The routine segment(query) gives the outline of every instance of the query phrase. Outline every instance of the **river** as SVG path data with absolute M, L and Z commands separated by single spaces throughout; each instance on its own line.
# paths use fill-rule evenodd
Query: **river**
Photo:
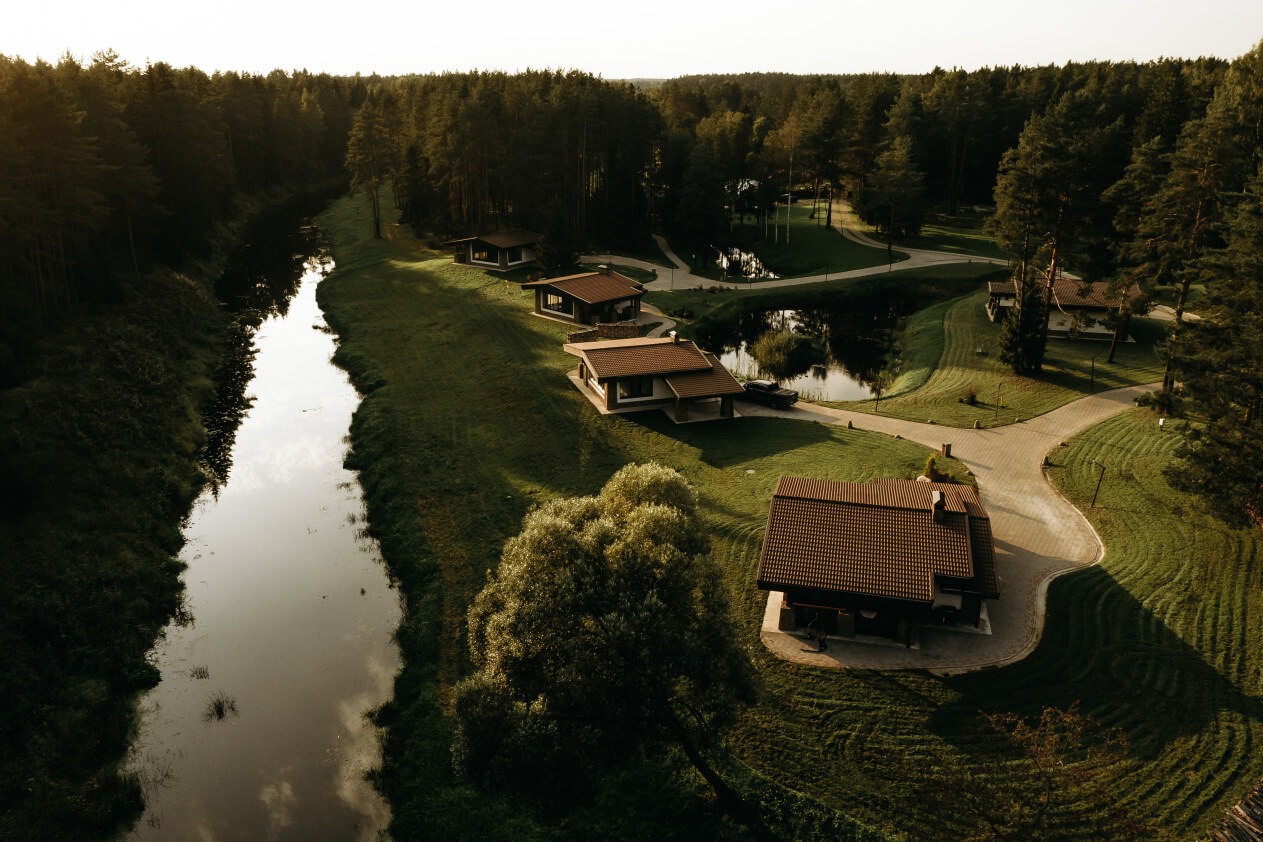
M 239 331 L 240 346 L 227 356 L 237 364 L 220 378 L 221 396 L 207 421 L 210 483 L 185 526 L 186 616 L 168 628 L 152 654 L 163 679 L 141 702 L 141 722 L 130 761 L 145 789 L 146 811 L 130 837 L 137 840 L 306 840 L 372 840 L 389 819 L 387 807 L 363 776 L 378 760 L 377 734 L 364 714 L 387 699 L 400 661 L 391 635 L 400 618 L 400 601 L 385 572 L 377 543 L 363 534 L 363 504 L 356 476 L 342 467 L 350 418 L 360 399 L 342 371 L 329 362 L 335 346 L 316 302 L 316 286 L 334 267 L 311 228 L 290 225 L 246 242 L 226 276 L 239 308 L 252 308 L 262 320 Z

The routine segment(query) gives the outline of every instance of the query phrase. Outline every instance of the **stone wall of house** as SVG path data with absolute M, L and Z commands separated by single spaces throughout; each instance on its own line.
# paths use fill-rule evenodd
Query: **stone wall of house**
M 605 323 L 599 323 L 592 328 L 569 333 L 566 340 L 571 343 L 592 341 L 599 338 L 612 339 L 638 338 L 640 326 L 637 322 Z
M 609 323 L 598 323 L 596 326 L 599 338 L 617 339 L 634 338 L 639 337 L 639 324 L 633 320 L 629 322 Z

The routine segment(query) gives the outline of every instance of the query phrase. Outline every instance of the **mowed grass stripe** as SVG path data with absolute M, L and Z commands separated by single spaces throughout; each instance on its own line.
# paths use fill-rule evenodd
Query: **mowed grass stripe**
M 984 288 L 952 301 L 939 321 L 934 307 L 910 318 L 903 339 L 902 358 L 904 367 L 889 396 L 879 401 L 829 402 L 830 406 L 961 427 L 1002 425 L 1043 414 L 1089 393 L 1161 380 L 1162 366 L 1152 349 L 1153 341 L 1162 334 L 1162 326 L 1147 319 L 1133 319 L 1132 331 L 1139 341 L 1119 344 L 1114 363 L 1106 363 L 1108 341 L 1049 339 L 1043 372 L 1036 378 L 1015 376 L 998 358 L 999 325 L 990 322 L 984 309 L 988 291 Z M 975 406 L 962 402 L 972 388 L 978 397 Z M 927 378 L 923 374 L 929 359 L 936 360 L 937 366 Z

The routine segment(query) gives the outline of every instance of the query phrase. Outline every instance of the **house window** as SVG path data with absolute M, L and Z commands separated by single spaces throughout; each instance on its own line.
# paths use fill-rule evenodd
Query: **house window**
M 653 377 L 638 377 L 620 380 L 618 387 L 618 398 L 623 399 L 650 397 L 653 393 Z
M 518 247 L 508 249 L 508 256 L 507 263 L 514 263 L 521 262 L 523 258 L 522 249 Z
M 549 292 L 544 295 L 544 309 L 568 315 L 573 315 L 573 300 L 556 293 Z
M 485 245 L 474 245 L 472 261 L 494 263 L 498 262 L 498 258 L 491 248 Z

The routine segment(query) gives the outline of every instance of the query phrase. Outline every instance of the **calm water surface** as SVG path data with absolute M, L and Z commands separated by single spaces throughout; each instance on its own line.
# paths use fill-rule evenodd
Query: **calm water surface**
M 771 310 L 752 309 L 739 312 L 733 319 L 704 326 L 699 336 L 704 346 L 717 352 L 723 365 L 735 374 L 748 379 L 767 377 L 778 379 L 781 385 L 798 391 L 804 399 L 842 401 L 872 398 L 870 384 L 877 371 L 898 366 L 898 349 L 895 343 L 899 320 L 907 308 L 884 302 L 851 299 L 829 309 Z M 815 354 L 797 370 L 778 375 L 764 371 L 748 350 L 762 333 L 771 330 L 794 332 L 812 339 Z
M 233 429 L 218 429 L 212 416 L 208 473 L 216 479 L 197 504 L 184 531 L 188 622 L 170 626 L 153 653 L 163 681 L 142 700 L 142 723 L 131 761 L 145 784 L 147 810 L 131 837 L 140 840 L 372 840 L 388 819 L 388 810 L 362 776 L 378 761 L 376 733 L 364 713 L 387 699 L 399 658 L 391 637 L 400 615 L 399 601 L 385 574 L 376 543 L 362 534 L 363 506 L 356 477 L 342 467 L 346 434 L 358 397 L 341 370 L 329 363 L 335 346 L 315 301 L 316 285 L 333 267 L 309 228 L 277 242 L 253 246 L 267 252 L 267 259 L 245 258 L 243 307 L 262 316 L 261 325 L 240 330 L 245 342 L 218 381 L 225 393 L 212 412 Z

